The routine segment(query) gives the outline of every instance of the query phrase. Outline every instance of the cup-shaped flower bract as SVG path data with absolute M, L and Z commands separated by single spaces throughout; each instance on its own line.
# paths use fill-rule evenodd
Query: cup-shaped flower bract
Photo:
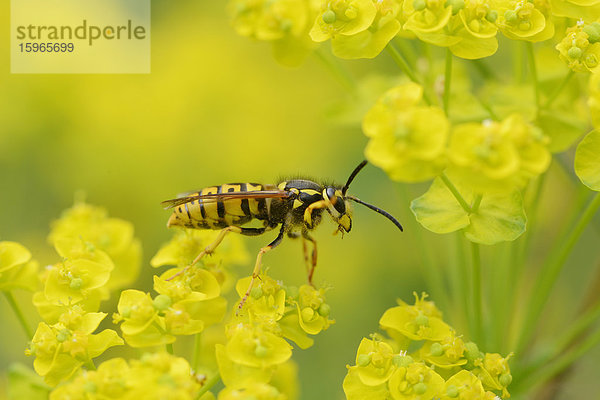
M 79 201 L 71 208 L 63 212 L 62 217 L 52 223 L 52 229 L 47 239 L 56 247 L 58 241 L 62 239 L 82 240 L 107 254 L 117 268 L 111 274 L 106 286 L 109 290 L 119 288 L 131 283 L 137 278 L 141 264 L 141 245 L 138 239 L 134 237 L 134 229 L 132 223 L 116 218 L 109 218 L 105 210 Z
M 31 291 L 36 290 L 38 283 L 36 277 L 38 269 L 38 263 L 32 259 L 31 253 L 22 245 L 16 242 L 4 241 L 0 241 L 0 291 L 7 291 L 19 288 Z
M 394 88 L 386 92 L 368 112 L 363 121 L 363 131 L 370 139 L 365 150 L 366 157 L 372 163 L 380 167 L 394 180 L 405 182 L 416 182 L 431 179 L 441 172 L 445 164 L 445 147 L 450 125 L 440 107 L 422 105 L 423 88 L 415 83 L 407 83 Z

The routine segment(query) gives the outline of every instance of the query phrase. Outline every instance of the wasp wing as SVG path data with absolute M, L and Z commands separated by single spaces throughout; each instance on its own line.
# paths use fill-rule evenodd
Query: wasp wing
M 256 191 L 246 191 L 209 194 L 202 195 L 198 193 L 164 201 L 160 203 L 166 210 L 177 206 L 196 201 L 201 202 L 205 204 L 213 202 L 235 199 L 249 199 L 272 198 L 289 198 L 292 192 L 279 190 L 258 190 Z

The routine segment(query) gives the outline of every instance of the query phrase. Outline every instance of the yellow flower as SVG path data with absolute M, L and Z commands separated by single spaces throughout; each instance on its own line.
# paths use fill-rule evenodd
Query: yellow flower
M 559 52 L 560 59 L 567 63 L 568 67 L 576 72 L 589 72 L 596 73 L 600 72 L 600 23 L 595 22 L 594 24 L 586 25 L 581 21 L 574 26 L 567 29 L 565 37 L 556 47 Z
M 388 383 L 389 390 L 394 400 L 408 400 L 431 399 L 435 398 L 439 396 L 444 384 L 444 379 L 431 368 L 422 363 L 414 362 L 398 368 L 391 377 Z
M 48 237 L 49 242 L 56 247 L 58 241 L 64 239 L 81 240 L 106 253 L 114 263 L 116 267 L 111 274 L 106 286 L 109 290 L 125 286 L 131 283 L 137 278 L 141 264 L 141 245 L 138 239 L 134 238 L 134 229 L 132 223 L 116 218 L 109 218 L 105 210 L 79 201 L 71 208 L 63 212 L 61 218 L 53 222 L 51 231 Z
M 390 308 L 384 313 L 379 322 L 381 326 L 394 338 L 399 338 L 399 334 L 411 340 L 421 340 L 440 341 L 448 336 L 452 335 L 452 330 L 446 323 L 442 321 L 440 312 L 434 307 L 432 302 L 425 301 L 425 294 L 419 299 L 415 294 L 416 300 L 415 305 L 411 306 L 404 303 L 397 307 Z
M 377 8 L 372 0 L 324 0 L 319 13 L 310 32 L 311 39 L 317 42 L 322 42 L 340 35 L 352 35 L 357 34 L 366 30 L 372 25 L 377 13 Z
M 366 114 L 363 123 L 363 131 L 370 139 L 365 150 L 366 157 L 372 163 L 380 167 L 394 180 L 405 182 L 416 182 L 431 179 L 441 172 L 445 163 L 445 147 L 450 125 L 440 107 L 427 106 L 421 105 L 423 90 L 418 84 L 408 83 L 388 90 Z

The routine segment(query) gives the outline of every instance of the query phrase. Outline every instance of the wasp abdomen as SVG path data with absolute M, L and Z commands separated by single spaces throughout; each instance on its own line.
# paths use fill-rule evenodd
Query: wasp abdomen
M 272 199 L 268 198 L 235 198 L 220 197 L 195 200 L 175 207 L 167 225 L 201 229 L 221 229 L 228 226 L 237 226 L 242 225 L 254 219 L 265 221 L 269 219 L 269 211 Z M 272 189 L 276 186 L 253 183 L 231 183 L 218 186 L 212 186 L 204 188 L 197 193 L 198 196 L 257 191 Z

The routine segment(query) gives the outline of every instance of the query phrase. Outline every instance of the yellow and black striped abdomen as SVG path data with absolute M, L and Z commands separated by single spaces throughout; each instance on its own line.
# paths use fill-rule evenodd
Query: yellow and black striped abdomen
M 221 229 L 228 226 L 240 226 L 254 219 L 268 220 L 271 199 L 265 198 L 224 198 L 213 197 L 211 198 L 194 200 L 176 207 L 168 222 L 168 226 L 180 226 L 199 229 Z M 233 183 L 203 188 L 197 194 L 199 196 L 267 190 L 272 190 L 275 186 L 252 183 Z

